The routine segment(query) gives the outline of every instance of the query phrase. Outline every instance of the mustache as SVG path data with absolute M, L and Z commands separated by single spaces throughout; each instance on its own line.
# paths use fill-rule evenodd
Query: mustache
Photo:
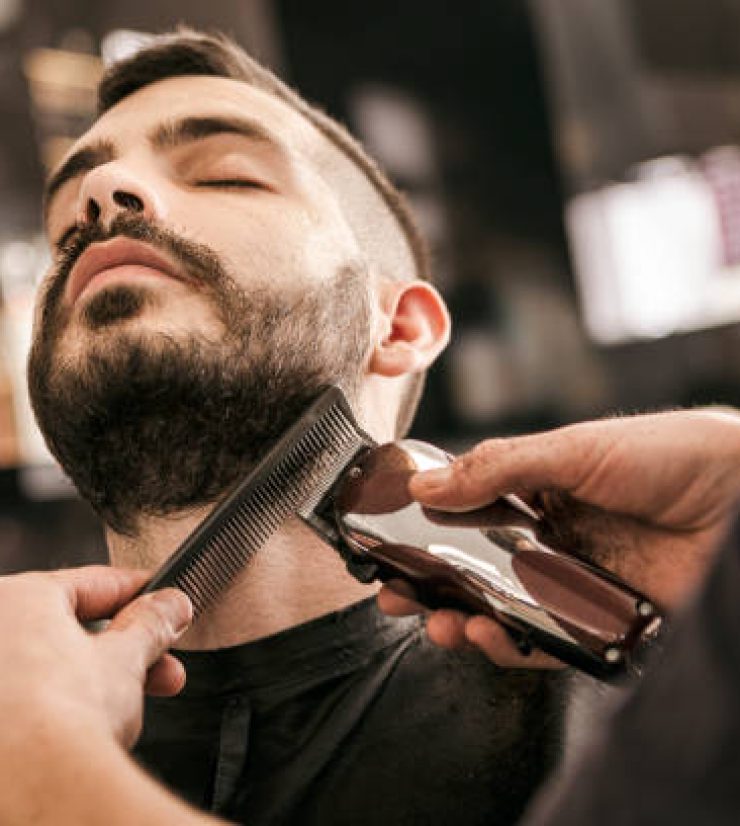
M 44 316 L 55 312 L 71 273 L 78 260 L 91 245 L 104 242 L 117 237 L 123 237 L 143 242 L 169 255 L 181 269 L 185 277 L 197 284 L 219 291 L 230 288 L 233 283 L 217 255 L 207 246 L 184 238 L 168 228 L 163 227 L 141 216 L 122 213 L 113 220 L 107 228 L 97 222 L 80 226 L 68 239 L 60 253 L 48 287 L 44 304 Z

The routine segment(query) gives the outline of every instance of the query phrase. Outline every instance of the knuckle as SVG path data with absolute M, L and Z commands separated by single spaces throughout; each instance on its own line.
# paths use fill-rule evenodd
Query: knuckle
M 501 439 L 491 439 L 478 444 L 467 453 L 459 457 L 453 466 L 459 481 L 464 482 L 471 480 L 476 480 L 488 470 L 496 457 L 500 455 Z
M 499 438 L 490 438 L 476 445 L 468 455 L 474 468 L 477 467 L 485 466 L 500 456 L 506 445 L 506 440 Z
M 516 449 L 511 439 L 493 438 L 481 442 L 457 460 L 455 464 L 455 481 L 462 494 L 476 497 L 487 494 L 492 488 L 496 488 L 505 473 L 507 466 L 507 457 L 512 456 L 512 451 Z
M 157 602 L 148 595 L 131 605 L 124 622 L 119 629 L 123 632 L 128 632 L 136 641 L 143 654 L 164 647 L 167 643 L 169 626 L 165 616 Z
M 169 639 L 171 626 L 166 612 L 157 600 L 151 600 L 142 613 L 142 624 L 143 632 L 151 648 L 155 648 L 164 647 Z

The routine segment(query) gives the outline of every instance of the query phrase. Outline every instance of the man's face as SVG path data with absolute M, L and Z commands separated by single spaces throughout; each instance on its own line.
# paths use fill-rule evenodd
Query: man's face
M 41 291 L 29 376 L 33 405 L 50 446 L 82 491 L 114 527 L 132 531 L 136 515 L 165 513 L 215 498 L 271 443 L 325 382 L 338 382 L 351 392 L 357 385 L 369 347 L 371 316 L 368 282 L 355 240 L 333 194 L 313 161 L 325 140 L 296 112 L 267 94 L 239 82 L 211 77 L 184 77 L 160 81 L 128 97 L 103 116 L 76 145 L 51 180 L 46 229 L 58 255 Z
M 80 139 L 68 157 L 88 151 L 76 166 L 80 171 L 55 190 L 47 210 L 47 229 L 51 244 L 74 240 L 74 227 L 95 224 L 106 226 L 121 213 L 135 213 L 189 241 L 209 247 L 238 286 L 248 292 L 265 289 L 290 294 L 326 284 L 342 266 L 357 260 L 358 249 L 332 193 L 309 159 L 322 139 L 300 115 L 271 96 L 240 82 L 210 77 L 185 77 L 165 80 L 140 90 L 109 111 Z M 80 283 L 66 283 L 61 305 L 70 314 L 70 323 L 59 344 L 62 355 L 78 356 L 95 344 L 95 337 L 80 320 L 94 295 L 114 284 L 139 285 L 150 294 L 148 311 L 136 317 L 136 330 L 175 334 L 198 332 L 218 336 L 222 328 L 192 285 L 168 276 L 156 263 L 153 267 L 136 266 L 105 269 L 89 282 L 88 266 Z

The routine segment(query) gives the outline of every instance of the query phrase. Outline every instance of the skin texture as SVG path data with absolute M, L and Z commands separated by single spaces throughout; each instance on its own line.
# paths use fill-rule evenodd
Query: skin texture
M 101 565 L 46 574 L 27 574 L 0 578 L 0 607 L 3 628 L 22 627 L 25 633 L 3 635 L 2 652 L 8 667 L 0 691 L 0 702 L 7 710 L 14 697 L 22 699 L 30 684 L 35 703 L 53 715 L 60 714 L 56 707 L 70 706 L 71 717 L 87 719 L 127 746 L 139 736 L 143 689 L 156 696 L 170 696 L 179 692 L 186 679 L 181 663 L 165 652 L 189 626 L 192 611 L 187 596 L 171 588 L 129 602 L 147 579 L 145 572 L 110 569 Z M 87 632 L 80 623 L 111 618 L 105 630 L 95 634 Z M 22 701 L 12 715 L 23 714 Z
M 365 259 L 336 191 L 343 184 L 326 160 L 331 157 L 324 138 L 297 113 L 271 96 L 239 82 L 210 76 L 166 79 L 138 91 L 104 114 L 70 151 L 105 148 L 95 165 L 65 183 L 48 205 L 46 227 L 53 246 L 76 228 L 96 221 L 106 228 L 134 202 L 142 208 L 136 213 L 194 243 L 210 248 L 246 295 L 263 290 L 285 295 L 325 287 L 349 260 L 357 262 L 368 272 L 370 330 L 363 362 L 357 364 L 356 409 L 364 427 L 381 442 L 393 438 L 397 411 L 409 374 L 426 369 L 444 347 L 449 337 L 449 318 L 440 297 L 428 283 L 391 278 Z M 259 638 L 350 604 L 376 591 L 351 579 L 338 556 L 296 521 L 275 536 L 219 603 L 182 641 L 183 647 L 220 647 Z M 223 324 L 196 285 L 141 268 L 126 268 L 96 278 L 79 294 L 70 288 L 61 296 L 61 314 L 67 320 L 55 348 L 55 358 L 68 369 L 83 370 L 91 355 L 108 346 L 123 347 L 127 337 L 149 348 L 164 338 L 176 345 L 195 339 L 217 344 L 223 334 Z M 204 502 L 162 516 L 141 514 L 135 535 L 108 528 L 108 543 L 116 565 L 155 568 L 201 520 L 211 504 Z M 177 144 L 151 140 L 183 117 L 250 118 L 272 137 L 269 141 L 222 133 Z M 90 326 L 86 309 L 104 293 L 134 288 L 147 294 L 141 309 L 112 324 Z M 42 289 L 39 307 L 55 284 L 53 269 Z M 38 314 L 36 336 L 44 336 L 44 318 Z
M 144 690 L 163 696 L 176 694 L 185 682 L 182 667 L 166 652 L 188 626 L 193 611 L 186 596 L 172 589 L 130 601 L 147 578 L 143 572 L 92 567 L 52 573 L 30 573 L 0 578 L 0 626 L 7 630 L 0 638 L 0 655 L 5 666 L 0 688 L 0 709 L 7 724 L 0 734 L 0 766 L 6 780 L 0 800 L 0 820 L 9 826 L 25 824 L 74 824 L 151 822 L 206 823 L 213 821 L 190 810 L 159 787 L 134 765 L 121 745 L 130 745 L 139 733 Z M 94 634 L 86 631 L 81 622 L 110 618 L 107 629 Z
M 48 205 L 48 234 L 52 247 L 77 227 L 97 222 L 105 229 L 137 202 L 137 214 L 195 244 L 203 244 L 213 251 L 245 292 L 268 290 L 287 293 L 324 285 L 345 261 L 358 258 L 358 244 L 337 197 L 336 169 L 320 135 L 289 108 L 250 87 L 228 80 L 192 77 L 161 81 L 131 96 L 103 116 L 70 152 L 107 145 L 98 163 L 65 183 Z M 130 616 L 92 644 L 76 622 L 59 624 L 59 615 L 75 618 L 68 602 L 48 600 L 49 581 L 44 577 L 29 583 L 43 592 L 30 594 L 27 580 L 13 583 L 24 609 L 15 600 L 16 621 L 46 607 L 8 653 L 21 660 L 11 692 L 0 696 L 0 708 L 13 709 L 29 686 L 42 685 L 47 673 L 57 673 L 48 690 L 26 696 L 24 715 L 1 745 L 0 759 L 9 766 L 17 759 L 36 770 L 24 772 L 11 793 L 0 796 L 0 819 L 4 823 L 72 824 L 105 823 L 215 823 L 178 802 L 137 769 L 115 740 L 128 745 L 138 731 L 143 678 L 142 649 L 159 654 L 175 641 L 165 622 Z M 351 603 L 373 591 L 349 578 L 337 556 L 298 524 L 287 525 L 235 584 L 219 606 L 177 641 L 179 647 L 220 647 L 263 636 Z M 159 272 L 130 267 L 94 280 L 83 292 L 61 289 L 63 327 L 54 356 L 69 369 L 83 370 L 91 354 L 107 346 L 110 322 L 117 312 L 115 347 L 128 335 L 144 343 L 163 337 L 175 343 L 197 337 L 206 342 L 219 342 L 223 324 L 196 286 Z M 426 369 L 444 347 L 449 336 L 449 316 L 432 286 L 408 279 L 408 273 L 376 273 L 372 261 L 359 260 L 368 272 L 373 325 L 364 362 L 357 365 L 359 390 L 356 405 L 363 425 L 379 439 L 391 439 L 407 374 Z M 208 512 L 208 503 L 160 518 L 143 518 L 135 537 L 107 530 L 111 555 L 117 566 L 150 568 L 157 566 Z M 273 144 L 222 134 L 175 147 L 151 144 L 150 135 L 178 118 L 248 116 L 276 136 Z M 163 694 L 180 686 L 183 674 L 166 658 L 152 670 L 149 687 Z M 100 609 L 106 616 L 141 585 L 145 575 L 120 572 L 112 576 L 133 577 L 134 585 L 121 590 Z M 104 293 L 121 295 L 132 287 L 146 298 L 140 302 L 104 300 Z M 80 574 L 79 588 L 95 590 L 99 573 Z M 39 308 L 54 285 L 54 267 L 41 290 Z M 39 634 L 43 657 L 24 661 Z M 43 317 L 38 313 L 36 335 L 44 335 Z
M 0 579 L 0 624 L 16 632 L 0 636 L 0 656 L 6 668 L 0 686 L 0 713 L 14 724 L 3 727 L 0 737 L 0 764 L 13 779 L 0 794 L 0 821 L 9 824 L 98 824 L 104 811 L 106 824 L 137 822 L 199 824 L 219 822 L 184 806 L 132 764 L 119 743 L 129 743 L 138 729 L 143 685 L 162 693 L 175 693 L 182 683 L 182 673 L 160 657 L 190 620 L 190 606 L 175 590 L 140 599 L 120 610 L 146 578 L 143 573 L 91 568 L 52 574 L 28 574 Z M 413 495 L 430 506 L 462 510 L 482 505 L 506 490 L 531 498 L 536 491 L 566 490 L 581 503 L 601 508 L 610 519 L 610 531 L 618 536 L 614 566 L 631 572 L 632 581 L 672 609 L 680 605 L 699 583 L 740 494 L 740 421 L 736 416 L 701 412 L 686 412 L 580 424 L 546 434 L 486 442 L 456 462 L 448 474 L 418 474 L 411 484 Z M 443 645 L 475 644 L 490 657 L 513 666 L 524 662 L 508 649 L 494 622 L 437 612 L 430 617 L 430 636 Z M 418 607 L 385 588 L 379 597 L 385 609 L 398 614 Z M 113 616 L 107 630 L 93 637 L 82 628 L 79 621 Z
M 734 413 L 707 411 L 681 411 L 578 424 L 538 435 L 485 441 L 458 459 L 448 469 L 417 474 L 410 483 L 411 494 L 426 506 L 453 511 L 470 510 L 488 503 L 503 493 L 516 493 L 543 508 L 562 525 L 562 542 L 609 568 L 670 612 L 686 602 L 701 582 L 740 497 L 740 417 Z M 520 656 L 499 624 L 481 616 L 471 618 L 453 611 L 437 611 L 428 618 L 428 634 L 436 643 L 448 647 L 474 644 L 496 663 L 513 667 L 556 666 L 556 662 L 537 652 L 528 658 Z M 407 588 L 382 589 L 378 602 L 385 612 L 396 615 L 420 611 Z
M 365 271 L 350 263 L 325 283 L 290 293 L 260 287 L 246 292 L 203 244 L 193 245 L 142 216 L 121 215 L 104 231 L 98 223 L 74 230 L 74 242 L 67 247 L 54 274 L 42 312 L 44 334 L 37 337 L 29 359 L 29 389 L 37 419 L 54 454 L 77 487 L 113 531 L 135 536 L 141 516 L 166 516 L 215 499 L 243 476 L 326 385 L 339 384 L 352 399 L 356 396 L 357 364 L 363 364 L 368 341 L 370 312 Z M 209 343 L 195 333 L 182 342 L 160 334 L 136 335 L 126 329 L 156 300 L 146 287 L 136 285 L 139 269 L 131 282 L 96 289 L 102 279 L 118 278 L 118 268 L 97 276 L 85 291 L 87 279 L 96 266 L 110 266 L 101 256 L 115 256 L 115 262 L 150 251 L 166 251 L 176 275 L 181 275 L 223 325 L 223 335 Z M 69 322 L 64 303 L 74 306 L 77 293 L 84 297 L 79 325 L 101 342 L 80 364 L 65 365 L 56 354 Z
M 75 226 L 97 221 L 107 227 L 135 201 L 145 216 L 216 253 L 245 291 L 264 289 L 287 292 L 322 284 L 348 260 L 362 258 L 357 241 L 342 209 L 319 136 L 301 118 L 281 103 L 243 84 L 215 78 L 180 78 L 159 82 L 127 98 L 100 119 L 72 150 L 106 144 L 110 150 L 99 163 L 65 184 L 50 204 L 47 229 L 53 245 Z M 0 688 L 0 707 L 15 724 L 0 739 L 0 759 L 17 780 L 0 798 L 2 823 L 76 824 L 105 823 L 208 823 L 214 820 L 192 812 L 155 785 L 129 761 L 119 743 L 129 744 L 138 732 L 143 684 L 159 693 L 173 693 L 182 683 L 182 673 L 170 659 L 159 659 L 189 615 L 174 595 L 159 595 L 115 613 L 143 582 L 142 574 L 91 571 L 66 575 L 38 575 L 0 582 L 0 613 L 7 611 L 4 626 L 20 629 L 0 642 L 0 653 L 11 677 Z M 541 490 L 564 489 L 582 503 L 617 511 L 624 547 L 609 548 L 608 561 L 667 605 L 679 603 L 700 575 L 735 497 L 736 424 L 695 421 L 642 426 L 623 422 L 611 433 L 606 422 L 545 437 L 489 442 L 456 464 L 451 481 L 414 480 L 412 493 L 435 507 L 469 508 L 509 490 L 529 496 Z M 279 534 L 208 619 L 184 641 L 195 648 L 228 645 L 271 633 L 352 602 L 369 592 L 345 576 L 340 560 L 295 523 Z M 358 407 L 364 427 L 380 440 L 391 439 L 405 375 L 428 367 L 446 343 L 450 325 L 443 305 L 430 285 L 395 280 L 363 260 L 371 276 L 372 330 L 360 376 Z M 215 342 L 223 332 L 221 321 L 194 286 L 157 272 L 128 270 L 93 282 L 82 295 L 63 294 L 67 322 L 55 355 L 70 367 L 82 370 L 91 353 L 106 345 L 105 312 L 90 313 L 93 298 L 135 284 L 147 299 L 118 323 L 116 332 L 146 341 L 165 336 L 176 343 L 194 335 Z M 207 504 L 162 518 L 146 518 L 135 537 L 108 531 L 113 560 L 120 565 L 155 567 L 207 512 Z M 175 118 L 193 116 L 251 116 L 278 138 L 271 144 L 223 134 L 178 146 L 153 146 L 149 136 Z M 440 612 L 430 618 L 430 637 L 449 645 L 475 643 L 496 660 L 529 665 L 537 660 L 512 658 L 505 639 L 494 624 Z M 78 620 L 114 615 L 113 624 L 94 638 L 82 630 Z M 414 608 L 385 592 L 381 599 L 390 611 Z M 579 524 L 586 539 L 594 532 L 585 515 Z M 35 768 L 17 777 L 16 765 Z M 655 562 L 660 548 L 670 562 Z

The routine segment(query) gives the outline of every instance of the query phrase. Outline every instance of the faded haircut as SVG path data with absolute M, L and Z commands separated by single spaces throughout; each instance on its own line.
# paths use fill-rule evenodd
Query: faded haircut
M 329 163 L 351 170 L 336 192 L 341 207 L 357 239 L 371 272 L 390 279 L 405 280 L 416 278 L 431 281 L 430 259 L 427 247 L 405 199 L 361 145 L 344 126 L 307 101 L 270 71 L 252 58 L 231 39 L 220 33 L 208 34 L 181 26 L 173 33 L 160 36 L 128 58 L 112 65 L 105 73 L 98 87 L 98 116 L 103 114 L 129 95 L 160 80 L 183 76 L 215 76 L 243 82 L 275 97 L 296 111 L 312 124 L 334 149 Z M 425 373 L 416 373 L 409 377 L 397 416 L 396 433 L 403 436 L 410 427 L 423 390 Z

